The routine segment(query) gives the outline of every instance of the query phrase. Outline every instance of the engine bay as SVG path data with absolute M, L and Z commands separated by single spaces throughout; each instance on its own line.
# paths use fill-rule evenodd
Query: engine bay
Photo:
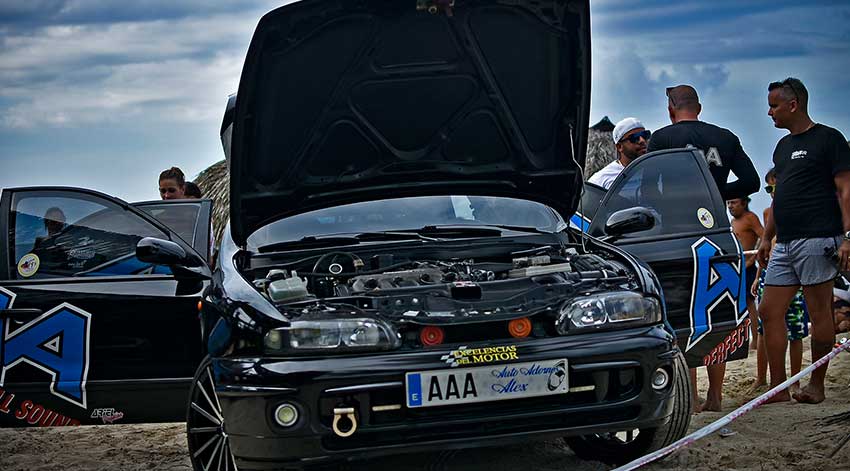
M 258 275 L 253 281 L 255 288 L 283 311 L 292 316 L 316 315 L 329 309 L 352 309 L 352 313 L 370 311 L 391 319 L 424 324 L 437 324 L 464 319 L 468 322 L 513 318 L 519 315 L 531 315 L 542 310 L 549 310 L 560 301 L 577 294 L 616 289 L 632 290 L 639 287 L 632 271 L 612 254 L 602 249 L 583 254 L 581 246 L 544 246 L 507 253 L 504 245 L 500 250 L 466 248 L 459 257 L 445 257 L 443 252 L 430 250 L 411 250 L 401 255 L 396 251 L 332 251 L 272 265 L 265 271 L 259 267 L 253 271 Z

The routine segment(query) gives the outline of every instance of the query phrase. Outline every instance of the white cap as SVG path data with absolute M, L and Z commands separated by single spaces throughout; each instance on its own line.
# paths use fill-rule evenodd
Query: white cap
M 615 144 L 618 144 L 622 139 L 625 134 L 632 130 L 645 127 L 640 121 L 633 117 L 627 117 L 617 123 L 613 131 L 613 139 Z

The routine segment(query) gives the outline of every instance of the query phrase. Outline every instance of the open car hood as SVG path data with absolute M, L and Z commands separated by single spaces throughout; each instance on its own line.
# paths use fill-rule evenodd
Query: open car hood
M 305 0 L 273 10 L 260 20 L 248 50 L 237 94 L 230 147 L 231 229 L 235 243 L 242 245 L 253 231 L 272 221 L 306 211 L 353 202 L 403 196 L 461 194 L 503 196 L 539 201 L 556 209 L 566 221 L 574 212 L 579 198 L 587 137 L 590 91 L 589 1 L 555 0 L 454 1 L 446 0 Z

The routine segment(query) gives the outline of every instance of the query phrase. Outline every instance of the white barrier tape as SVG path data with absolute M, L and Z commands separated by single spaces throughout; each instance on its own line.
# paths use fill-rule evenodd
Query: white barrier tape
M 799 380 L 813 370 L 826 363 L 843 351 L 850 349 L 850 342 L 843 338 L 840 344 L 829 353 L 784 382 L 738 408 L 720 419 L 665 447 L 617 468 L 611 471 L 630 471 L 650 463 L 679 449 L 687 446 L 706 436 L 715 432 L 745 414 L 758 407 L 774 396 Z

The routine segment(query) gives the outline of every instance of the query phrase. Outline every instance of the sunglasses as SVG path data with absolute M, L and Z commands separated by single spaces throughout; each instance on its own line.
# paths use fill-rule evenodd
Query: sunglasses
M 640 132 L 636 133 L 624 138 L 623 140 L 626 140 L 633 144 L 637 144 L 641 138 L 648 142 L 651 136 L 651 131 L 645 130 Z
M 773 194 L 775 191 L 776 187 L 775 183 L 774 185 L 766 185 L 764 188 L 764 190 L 769 194 Z
M 769 85 L 769 89 L 780 88 L 788 88 L 792 91 L 795 100 L 799 102 L 799 94 L 797 89 L 793 81 L 789 79 L 786 79 L 780 82 L 773 82 Z

